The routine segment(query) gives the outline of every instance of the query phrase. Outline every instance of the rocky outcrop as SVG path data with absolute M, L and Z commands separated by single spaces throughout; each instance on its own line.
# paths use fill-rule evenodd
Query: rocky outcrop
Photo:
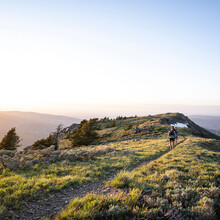
M 63 129 L 62 130 L 60 134 L 60 139 L 62 139 L 67 135 L 77 128 L 78 126 L 79 125 L 75 123 L 70 126 Z
M 173 120 L 168 118 L 162 118 L 159 120 L 160 124 L 166 124 L 171 125 L 169 124 L 173 124 L 177 123 Z

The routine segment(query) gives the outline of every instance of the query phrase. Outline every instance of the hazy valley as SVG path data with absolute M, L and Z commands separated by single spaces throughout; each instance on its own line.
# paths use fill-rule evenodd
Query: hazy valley
M 200 115 L 193 115 L 189 116 L 189 118 L 202 127 L 205 128 L 218 135 L 220 135 L 220 116 L 216 116 Z
M 80 119 L 63 116 L 45 114 L 29 112 L 9 111 L 3 111 L 1 112 L 0 113 L 0 140 L 12 127 L 16 127 L 16 130 L 18 134 L 23 141 L 21 142 L 22 146 L 21 148 L 31 145 L 37 140 L 43 138 L 47 137 L 50 133 L 54 131 L 59 124 L 63 124 L 64 126 L 65 127 L 70 125 L 74 123 L 79 123 Z

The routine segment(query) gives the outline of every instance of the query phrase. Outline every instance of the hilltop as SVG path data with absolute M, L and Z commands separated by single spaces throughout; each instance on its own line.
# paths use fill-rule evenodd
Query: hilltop
M 9 111 L 1 111 L 0 114 L 0 141 L 4 135 L 13 127 L 16 127 L 16 130 L 18 134 L 23 141 L 21 142 L 22 146 L 22 148 L 30 145 L 34 143 L 36 140 L 47 137 L 52 131 L 54 131 L 59 124 L 63 124 L 64 126 L 68 126 L 72 124 L 72 123 L 76 123 L 80 122 L 80 119 L 70 117 L 54 115 L 46 114 L 31 112 Z
M 164 135 L 169 129 L 169 125 L 173 124 L 175 127 L 175 123 L 181 123 L 185 125 L 189 129 L 182 129 L 184 135 L 194 135 L 199 137 L 220 139 L 220 137 L 199 126 L 196 124 L 186 116 L 180 113 L 165 113 L 167 114 L 150 115 L 146 117 L 129 117 L 124 120 L 116 120 L 116 126 L 112 128 L 105 128 L 111 125 L 112 120 L 102 120 L 100 124 L 101 130 L 100 132 L 102 140 L 112 140 L 116 139 L 117 140 L 137 136 L 133 134 L 133 130 L 137 125 L 141 130 L 141 137 L 147 137 L 151 138 L 155 136 L 160 137 Z
M 169 113 L 143 117 L 118 117 L 114 119 L 104 118 L 97 121 L 96 127 L 99 138 L 90 145 L 71 148 L 71 140 L 66 139 L 60 140 L 61 149 L 55 152 L 53 146 L 47 149 L 32 151 L 24 151 L 19 153 L 0 151 L 0 180 L 0 218 L 8 219 L 13 216 L 23 219 L 38 219 L 42 217 L 50 219 L 124 219 L 128 218 L 137 219 L 143 218 L 148 219 L 218 219 L 220 215 L 219 211 L 220 155 L 220 137 L 202 128 L 181 113 Z M 175 149 L 170 150 L 167 135 L 171 124 L 177 125 L 180 132 L 179 143 Z M 140 132 L 135 134 L 134 129 L 138 126 Z

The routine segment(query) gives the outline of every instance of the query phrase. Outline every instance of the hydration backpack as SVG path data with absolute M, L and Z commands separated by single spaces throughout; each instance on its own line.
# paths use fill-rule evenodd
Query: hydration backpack
M 175 138 L 175 131 L 174 130 L 170 130 L 169 135 L 170 138 Z

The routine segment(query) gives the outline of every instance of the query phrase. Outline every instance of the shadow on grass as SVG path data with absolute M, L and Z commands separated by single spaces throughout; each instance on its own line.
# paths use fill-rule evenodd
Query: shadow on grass
M 184 143 L 186 139 L 183 135 L 182 138 L 183 136 L 183 140 L 179 142 L 178 142 L 176 146 L 177 146 L 183 143 L 183 141 Z
M 204 141 L 201 141 L 197 142 L 198 146 L 202 148 L 203 150 L 207 150 L 206 151 L 197 153 L 197 155 L 198 159 L 204 161 L 204 163 L 214 163 L 218 165 L 220 165 L 220 153 L 219 155 L 220 149 L 220 141 L 216 140 L 212 140 L 208 142 Z
M 198 145 L 204 149 L 205 149 L 209 151 L 220 152 L 220 141 L 218 140 L 213 140 L 208 142 L 204 142 L 202 141 L 198 142 Z

